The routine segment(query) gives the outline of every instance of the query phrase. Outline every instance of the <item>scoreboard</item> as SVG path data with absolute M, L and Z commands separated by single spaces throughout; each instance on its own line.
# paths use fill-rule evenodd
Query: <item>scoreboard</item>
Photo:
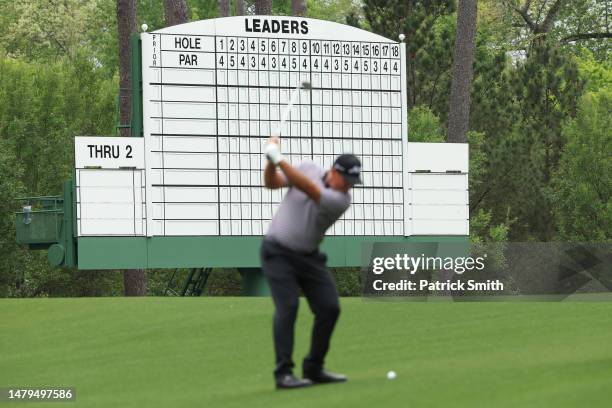
M 77 137 L 75 141 L 75 225 L 81 260 L 96 252 L 102 244 L 122 252 L 122 240 L 107 237 L 131 237 L 141 264 L 164 266 L 177 250 L 195 266 L 205 257 L 208 263 L 216 254 L 199 254 L 185 248 L 223 247 L 264 235 L 285 191 L 263 188 L 264 149 L 269 136 L 277 130 L 293 90 L 305 80 L 312 88 L 300 90 L 281 132 L 281 149 L 286 159 L 294 165 L 308 159 L 328 169 L 337 155 L 350 152 L 361 158 L 363 183 L 351 189 L 352 205 L 327 233 L 329 242 L 352 243 L 368 238 L 398 240 L 421 236 L 469 235 L 468 144 L 408 143 L 405 44 L 350 26 L 309 18 L 262 16 L 239 16 L 192 22 L 141 34 L 142 112 L 144 138 Z M 102 260 L 87 264 L 97 268 Z
M 302 90 L 281 133 L 281 144 L 284 155 L 293 165 L 309 159 L 328 169 L 337 155 L 350 151 L 361 158 L 364 184 L 352 190 L 353 205 L 327 234 L 334 235 L 405 235 L 405 157 L 407 145 L 404 45 L 369 32 L 352 27 L 314 19 L 262 16 L 242 16 L 200 21 L 142 34 L 143 100 L 143 118 L 147 171 L 146 183 L 147 235 L 263 235 L 284 191 L 266 189 L 261 185 L 265 158 L 262 152 L 269 136 L 280 124 L 283 108 L 288 103 L 292 90 L 304 80 L 312 83 L 312 90 Z

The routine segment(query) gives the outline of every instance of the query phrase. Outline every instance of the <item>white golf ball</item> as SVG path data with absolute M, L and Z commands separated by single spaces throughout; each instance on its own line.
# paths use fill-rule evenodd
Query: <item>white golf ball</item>
M 148 30 L 148 26 L 145 22 L 144 24 L 142 24 L 141 28 L 143 32 L 146 32 Z
M 391 370 L 387 374 L 387 379 L 392 380 L 394 380 L 395 379 L 397 375 L 396 376 L 396 372 Z

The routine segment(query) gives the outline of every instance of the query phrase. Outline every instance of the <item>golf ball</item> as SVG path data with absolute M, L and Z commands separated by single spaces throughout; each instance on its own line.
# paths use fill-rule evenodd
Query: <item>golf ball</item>
M 392 380 L 396 378 L 396 372 L 391 370 L 387 374 L 387 379 Z

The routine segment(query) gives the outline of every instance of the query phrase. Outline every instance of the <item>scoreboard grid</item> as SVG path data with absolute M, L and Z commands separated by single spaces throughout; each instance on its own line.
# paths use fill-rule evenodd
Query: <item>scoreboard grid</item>
M 405 235 L 404 159 L 405 145 L 401 83 L 403 49 L 395 42 L 334 41 L 325 39 L 292 39 L 261 37 L 151 33 L 159 42 L 155 66 L 142 59 L 146 68 L 159 71 L 159 81 L 143 82 L 147 85 L 159 87 L 159 98 L 145 99 L 145 104 L 159 104 L 159 115 L 144 115 L 146 124 L 148 118 L 158 120 L 160 132 L 148 132 L 145 125 L 145 138 L 159 138 L 159 148 L 146 146 L 148 152 L 159 155 L 160 163 L 147 162 L 147 170 L 161 170 L 161 182 L 147 182 L 149 188 L 162 190 L 150 203 L 159 209 L 151 219 L 161 222 L 154 232 L 147 230 L 147 235 L 262 235 L 282 196 L 281 191 L 262 188 L 263 146 L 279 120 L 282 108 L 296 84 L 305 79 L 313 84 L 312 91 L 301 90 L 285 130 L 281 131 L 282 149 L 289 161 L 294 164 L 306 158 L 328 168 L 338 154 L 352 151 L 362 158 L 364 185 L 353 189 L 353 205 L 329 233 L 335 235 Z M 208 38 L 213 51 L 175 50 L 165 47 L 166 41 L 177 37 Z M 214 182 L 196 183 L 166 177 L 167 170 L 187 170 L 192 171 L 214 171 Z M 214 132 L 176 132 L 166 126 L 167 120 L 214 122 Z M 174 99 L 169 87 L 181 87 L 185 89 L 214 88 L 214 100 Z M 199 58 L 214 55 L 214 66 L 174 66 L 168 60 L 184 51 Z M 172 104 L 186 104 L 204 107 L 214 103 L 211 115 L 178 116 L 169 111 Z M 172 77 L 171 70 L 195 70 L 213 73 L 210 83 L 192 83 L 182 78 L 178 81 Z M 176 221 L 210 221 L 215 223 L 214 230 L 174 231 L 167 225 Z M 173 138 L 214 138 L 214 148 L 177 149 Z M 204 165 L 186 167 L 189 155 L 215 158 Z M 208 192 L 188 199 L 176 194 L 176 189 L 201 190 Z M 295 46 L 296 54 L 273 52 L 274 45 Z M 198 204 L 214 204 L 216 211 L 199 212 Z M 247 53 L 229 52 L 232 39 L 237 49 L 243 43 Z M 387 46 L 387 58 L 370 58 L 376 49 L 380 52 Z M 286 62 L 288 71 L 261 68 Z M 379 72 L 386 61 L 387 73 L 368 73 L 376 64 Z M 169 204 L 181 204 L 187 211 L 170 210 Z M 240 69 L 238 57 L 245 59 L 248 69 Z M 186 162 L 178 162 L 171 154 L 182 155 Z M 198 213 L 197 219 L 188 213 L 190 203 L 192 213 Z M 313 54 L 318 43 L 321 54 Z M 332 47 L 340 50 L 340 55 L 334 55 Z M 233 56 L 235 67 L 227 67 Z M 326 63 L 333 65 L 326 71 L 322 65 Z M 252 43 L 258 52 L 250 52 Z M 326 44 L 330 51 L 324 54 Z

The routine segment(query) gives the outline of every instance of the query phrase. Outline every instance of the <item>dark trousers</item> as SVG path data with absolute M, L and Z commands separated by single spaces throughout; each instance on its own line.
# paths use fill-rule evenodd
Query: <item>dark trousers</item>
M 330 273 L 326 267 L 326 255 L 318 251 L 308 254 L 297 253 L 274 242 L 264 239 L 261 249 L 261 257 L 263 272 L 268 281 L 275 306 L 273 327 L 276 361 L 275 376 L 291 373 L 294 366 L 292 356 L 294 341 L 294 327 L 298 309 L 300 291 L 301 287 L 315 317 L 312 333 L 310 350 L 303 363 L 303 368 L 306 373 L 315 373 L 323 368 L 325 356 L 329 348 L 330 339 L 340 311 L 338 293 Z

